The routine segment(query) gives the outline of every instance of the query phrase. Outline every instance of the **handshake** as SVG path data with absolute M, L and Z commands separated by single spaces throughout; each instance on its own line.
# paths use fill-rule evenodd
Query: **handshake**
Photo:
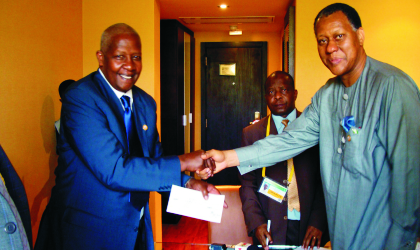
M 186 171 L 195 172 L 199 175 L 201 179 L 206 179 L 212 176 L 213 176 L 216 166 L 214 161 L 213 158 L 205 158 L 206 154 L 207 153 L 203 150 L 198 150 L 193 152 L 182 155 L 179 156 L 179 157 L 181 164 L 181 172 Z
M 209 151 L 200 150 L 178 156 L 180 160 L 181 164 L 181 171 L 188 171 L 197 173 L 201 179 L 206 179 L 226 168 L 239 165 L 239 162 L 235 150 L 219 151 L 214 149 Z
M 222 151 L 213 150 L 206 152 L 203 150 L 200 150 L 178 156 L 180 160 L 181 166 L 181 172 L 185 171 L 196 172 L 201 179 L 206 179 L 210 177 L 215 173 L 220 172 L 221 168 L 220 164 L 216 162 L 213 156 L 217 159 L 221 159 L 220 155 L 216 156 L 218 152 L 223 153 Z M 186 183 L 186 187 L 192 189 L 202 192 L 204 199 L 208 199 L 208 193 L 216 194 L 220 194 L 219 190 L 213 185 L 208 183 L 194 178 L 190 178 L 190 180 Z M 224 208 L 227 208 L 228 206 L 226 202 L 224 202 Z M 209 152 L 213 152 L 210 155 Z

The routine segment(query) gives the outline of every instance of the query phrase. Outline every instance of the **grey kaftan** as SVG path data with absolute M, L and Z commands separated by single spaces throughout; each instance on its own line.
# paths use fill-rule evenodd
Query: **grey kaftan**
M 420 218 L 420 93 L 414 81 L 402 71 L 394 67 L 367 57 L 365 68 L 356 83 L 349 87 L 345 87 L 339 77 L 332 78 L 313 96 L 312 102 L 304 111 L 300 117 L 290 124 L 282 134 L 265 138 L 248 147 L 236 149 L 240 164 L 239 169 L 242 174 L 266 166 L 270 166 L 278 162 L 286 160 L 319 143 L 320 150 L 321 172 L 329 226 L 333 249 L 413 249 Z M 347 133 L 340 124 L 344 116 L 354 116 L 356 126 Z

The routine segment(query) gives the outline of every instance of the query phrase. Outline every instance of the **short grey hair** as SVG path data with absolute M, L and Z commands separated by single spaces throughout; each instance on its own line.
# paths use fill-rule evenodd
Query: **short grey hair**
M 124 23 L 117 23 L 107 28 L 102 34 L 101 39 L 100 50 L 104 53 L 108 50 L 111 45 L 114 36 L 124 34 L 136 35 L 139 39 L 140 41 L 140 37 L 139 35 L 132 27 Z

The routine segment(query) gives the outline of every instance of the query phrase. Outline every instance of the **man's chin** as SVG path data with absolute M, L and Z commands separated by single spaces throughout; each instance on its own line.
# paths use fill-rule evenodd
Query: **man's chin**
M 281 116 L 285 115 L 286 111 L 282 110 L 283 111 L 278 111 L 272 112 L 272 114 L 277 116 Z
M 344 71 L 343 67 L 339 65 L 328 65 L 328 68 L 333 75 L 338 76 L 342 75 Z
M 135 81 L 126 82 L 127 81 L 117 84 L 118 88 L 116 89 L 122 92 L 126 92 L 128 91 L 134 86 L 135 82 Z

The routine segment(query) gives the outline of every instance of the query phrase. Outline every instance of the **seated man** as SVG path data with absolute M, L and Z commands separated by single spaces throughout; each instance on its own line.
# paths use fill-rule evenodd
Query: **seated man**
M 284 245 L 293 245 L 316 246 L 324 245 L 328 240 L 327 222 L 325 204 L 320 176 L 319 155 L 319 147 L 315 146 L 305 151 L 299 155 L 287 161 L 280 162 L 270 168 L 258 169 L 240 176 L 241 183 L 240 194 L 242 202 L 242 207 L 249 236 L 253 236 L 253 244 L 260 244 L 267 249 L 266 238 L 273 244 Z M 295 90 L 293 78 L 285 72 L 276 71 L 267 78 L 265 85 L 265 97 L 271 114 L 254 124 L 244 128 L 242 138 L 242 146 L 247 146 L 271 134 L 280 134 L 287 125 L 287 122 L 291 122 L 301 114 L 295 108 L 295 102 L 297 95 L 297 90 Z M 272 180 L 288 189 L 285 198 L 279 200 L 275 200 L 269 197 L 271 192 L 276 189 L 270 188 Z M 267 220 L 271 220 L 270 232 L 267 231 Z M 262 187 L 261 192 L 258 191 Z

